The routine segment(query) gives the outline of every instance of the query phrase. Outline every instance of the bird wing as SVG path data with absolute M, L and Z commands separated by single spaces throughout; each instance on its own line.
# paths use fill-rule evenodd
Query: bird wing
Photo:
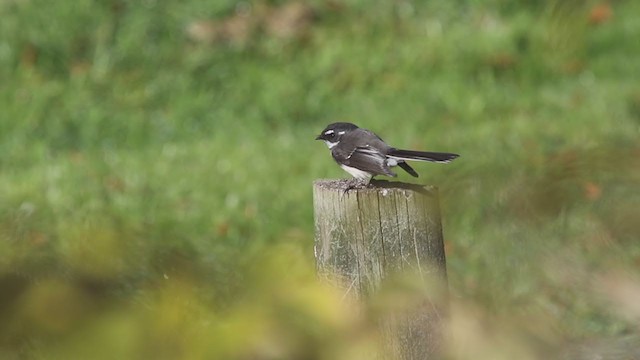
M 367 146 L 360 146 L 349 149 L 344 149 L 339 146 L 337 146 L 332 149 L 332 155 L 337 162 L 372 174 L 373 175 L 385 175 L 394 177 L 397 175 L 389 169 L 386 163 L 386 156 L 377 150 Z

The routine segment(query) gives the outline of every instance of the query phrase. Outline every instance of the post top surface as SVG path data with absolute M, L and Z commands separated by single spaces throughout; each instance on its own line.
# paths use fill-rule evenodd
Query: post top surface
M 320 179 L 314 181 L 314 186 L 322 189 L 346 192 L 356 191 L 361 192 L 377 192 L 382 189 L 389 190 L 409 190 L 428 194 L 437 192 L 437 187 L 431 185 L 415 184 L 396 181 L 379 180 L 373 179 L 369 186 L 364 186 L 354 187 L 355 182 L 351 179 Z

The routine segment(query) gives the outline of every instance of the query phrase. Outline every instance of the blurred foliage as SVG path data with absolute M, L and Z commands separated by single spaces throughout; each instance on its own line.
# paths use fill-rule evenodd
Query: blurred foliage
M 374 130 L 390 142 L 412 148 L 459 152 L 463 157 L 448 166 L 417 165 L 423 182 L 440 186 L 452 298 L 445 356 L 451 358 L 521 359 L 603 353 L 638 356 L 639 283 L 640 85 L 640 4 L 636 1 L 551 0 L 427 1 L 236 1 L 80 0 L 76 1 L 4 0 L 0 2 L 0 314 L 0 358 L 358 359 L 380 346 L 372 320 L 377 299 L 360 309 L 314 279 L 311 183 L 314 178 L 344 176 L 314 137 L 328 122 L 344 119 Z

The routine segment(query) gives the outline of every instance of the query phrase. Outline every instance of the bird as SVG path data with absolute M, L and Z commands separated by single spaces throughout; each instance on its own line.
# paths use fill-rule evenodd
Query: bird
M 398 166 L 414 177 L 419 177 L 418 173 L 405 161 L 424 161 L 440 163 L 448 163 L 460 156 L 458 154 L 441 152 L 429 152 L 398 149 L 389 145 L 373 132 L 348 122 L 336 122 L 328 125 L 316 138 L 325 142 L 331 152 L 333 158 L 340 167 L 364 185 L 368 185 L 374 176 L 382 175 L 396 177 L 396 173 L 392 171 L 393 167 Z

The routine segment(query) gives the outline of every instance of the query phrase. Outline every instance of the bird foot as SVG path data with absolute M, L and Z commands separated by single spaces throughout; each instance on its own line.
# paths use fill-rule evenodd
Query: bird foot
M 350 191 L 351 190 L 356 190 L 368 188 L 373 187 L 373 185 L 368 181 L 354 178 L 352 179 L 347 180 L 346 185 L 346 186 L 343 191 L 343 195 Z

